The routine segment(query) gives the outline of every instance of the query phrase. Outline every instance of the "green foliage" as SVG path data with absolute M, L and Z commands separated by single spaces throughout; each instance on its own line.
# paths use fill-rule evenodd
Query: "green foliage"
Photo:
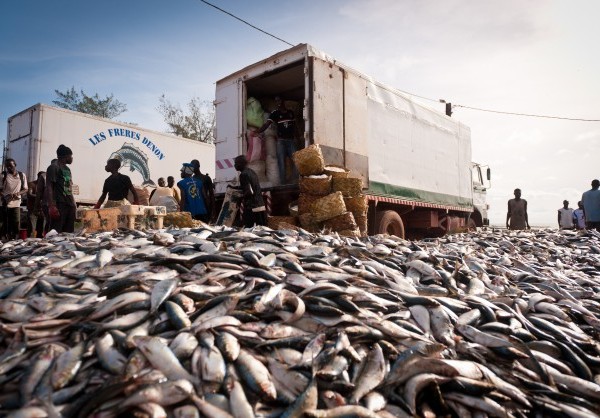
M 180 106 L 172 104 L 163 94 L 159 99 L 160 104 L 157 109 L 163 117 L 165 122 L 170 127 L 170 132 L 176 135 L 206 143 L 213 143 L 214 139 L 215 113 L 213 103 L 207 100 L 202 101 L 198 98 L 193 98 L 189 101 L 186 114 Z
M 78 93 L 73 86 L 70 90 L 63 92 L 55 90 L 57 97 L 53 102 L 56 106 L 67 109 L 106 118 L 113 119 L 123 113 L 127 110 L 126 105 L 114 98 L 112 94 L 102 99 L 97 93 L 93 96 L 88 96 L 82 89 Z

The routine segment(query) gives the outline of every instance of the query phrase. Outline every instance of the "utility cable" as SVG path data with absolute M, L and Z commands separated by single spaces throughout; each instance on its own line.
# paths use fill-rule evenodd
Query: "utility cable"
M 513 115 L 520 116 L 542 118 L 554 119 L 574 121 L 595 122 L 600 122 L 600 119 L 594 119 L 574 118 L 544 115 L 529 114 L 512 112 L 491 110 L 489 109 L 485 109 L 456 104 L 451 107 L 459 107 L 472 110 L 487 112 L 493 113 Z
M 457 104 L 452 104 L 452 108 L 461 108 L 485 112 L 519 116 L 562 120 L 590 122 L 600 122 L 600 119 L 594 119 L 574 118 L 554 116 L 530 114 L 513 112 L 501 111 L 479 108 Z M 287 41 L 272 34 L 221 8 L 205 0 L 198 0 L 203 3 L 214 8 L 255 29 L 288 45 L 293 47 L 294 45 Z M 396 90 L 408 95 L 416 97 L 427 101 L 447 103 L 446 101 L 436 100 L 418 95 L 398 89 Z M 386 88 L 382 84 L 381 87 Z
M 228 15 L 234 18 L 255 29 L 284 43 L 285 43 L 290 46 L 294 46 L 294 45 L 258 27 L 242 19 L 227 11 L 220 8 L 219 7 L 204 0 L 199 0 L 202 2 Z

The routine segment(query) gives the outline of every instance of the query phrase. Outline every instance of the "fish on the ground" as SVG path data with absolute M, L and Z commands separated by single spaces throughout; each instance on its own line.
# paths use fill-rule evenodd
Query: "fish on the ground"
M 118 231 L 95 234 L 49 234 L 43 239 L 11 240 L 0 247 L 0 416 L 76 417 L 80 416 L 201 417 L 405 417 L 409 416 L 600 417 L 600 235 L 592 231 L 516 231 L 486 230 L 412 242 L 388 235 L 355 238 L 262 227 L 247 229 L 207 227 L 153 231 Z

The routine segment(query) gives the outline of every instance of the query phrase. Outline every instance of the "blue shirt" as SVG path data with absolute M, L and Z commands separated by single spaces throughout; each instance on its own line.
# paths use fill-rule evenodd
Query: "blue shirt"
M 586 222 L 600 222 L 600 189 L 592 189 L 583 193 L 582 198 L 582 202 L 584 207 Z
M 202 192 L 202 180 L 198 178 L 189 177 L 181 180 L 176 184 L 181 190 L 184 196 L 184 206 L 181 211 L 191 212 L 192 216 L 199 215 L 205 215 L 207 211 Z

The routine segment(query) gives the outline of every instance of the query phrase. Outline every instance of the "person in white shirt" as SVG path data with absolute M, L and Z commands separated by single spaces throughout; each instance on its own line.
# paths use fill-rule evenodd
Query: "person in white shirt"
M 2 189 L 2 207 L 4 227 L 3 229 L 6 235 L 7 239 L 17 239 L 20 228 L 20 209 L 22 196 L 27 194 L 28 188 L 26 177 L 24 173 L 17 171 L 15 159 L 9 158 L 5 162 L 6 171 L 3 174 L 1 187 Z
M 167 213 L 175 212 L 179 211 L 179 206 L 175 198 L 174 194 L 174 190 L 166 186 L 165 178 L 158 178 L 158 186 L 150 195 L 150 206 L 165 206 Z
M 558 221 L 559 229 L 574 229 L 573 214 L 574 210 L 571 208 L 569 208 L 569 203 L 567 200 L 563 200 L 563 207 L 558 210 Z

